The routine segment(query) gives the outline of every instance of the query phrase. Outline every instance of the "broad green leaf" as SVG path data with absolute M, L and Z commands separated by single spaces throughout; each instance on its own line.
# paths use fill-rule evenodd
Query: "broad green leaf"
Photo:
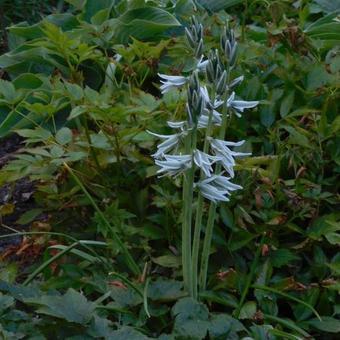
M 173 301 L 177 300 L 185 294 L 183 290 L 183 286 L 182 282 L 171 280 L 161 279 L 156 280 L 158 281 L 152 282 L 150 283 L 148 287 L 148 296 L 151 300 L 158 301 L 162 301 L 164 302 L 169 301 Z
M 203 339 L 206 335 L 208 330 L 209 324 L 208 318 L 209 314 L 207 307 L 203 304 L 198 302 L 191 298 L 185 298 L 180 300 L 176 303 L 172 309 L 172 312 L 175 316 L 174 332 L 177 336 L 181 338 L 194 339 Z
M 91 134 L 90 138 L 91 142 L 91 145 L 95 148 L 106 150 L 110 150 L 112 147 L 109 142 L 108 138 L 101 132 L 96 134 Z
M 59 27 L 64 31 L 67 31 L 76 28 L 79 24 L 78 19 L 73 15 L 69 13 L 64 13 L 60 14 L 53 14 L 45 17 L 43 21 L 34 25 L 30 25 L 26 22 L 18 24 L 9 28 L 11 33 L 24 38 L 28 40 L 40 38 L 44 35 L 42 29 L 42 25 L 44 21 L 51 23 Z
M 91 18 L 95 15 L 100 11 L 104 9 L 111 9 L 113 5 L 115 2 L 115 0 L 100 0 L 102 1 L 94 0 L 86 0 L 83 10 L 83 11 L 82 15 L 84 20 L 88 22 L 91 22 Z
M 63 148 L 61 146 L 57 145 L 53 145 L 50 150 L 50 153 L 53 158 L 54 158 L 51 162 L 51 163 L 56 164 L 62 164 L 63 160 L 59 159 L 64 155 L 65 152 Z
M 339 334 L 340 332 L 340 321 L 337 319 L 327 316 L 323 316 L 321 321 L 317 319 L 313 319 L 306 322 L 312 327 L 327 333 L 335 333 Z
M 209 326 L 208 330 L 210 338 L 215 339 L 225 338 L 226 339 L 232 328 L 232 321 L 234 320 L 231 316 L 223 314 L 217 314 L 212 316 Z
M 10 296 L 6 295 L 3 295 L 1 292 L 0 295 L 0 316 L 2 311 L 3 312 L 8 308 L 14 304 L 14 298 Z
M 92 322 L 87 332 L 87 333 L 95 338 L 101 337 L 99 338 L 109 339 L 112 335 L 112 322 L 109 320 L 103 317 L 99 317 L 99 316 L 95 314 Z
M 333 12 L 329 14 L 318 19 L 319 20 L 314 21 L 307 26 L 304 31 L 305 32 L 307 33 L 313 31 L 313 30 L 323 26 L 325 24 L 333 23 L 336 22 L 336 18 L 337 18 L 338 14 L 337 12 Z
M 38 127 L 39 128 L 31 129 L 22 129 L 16 130 L 16 133 L 23 137 L 33 139 L 31 140 L 38 141 L 45 141 L 51 137 L 52 136 L 51 132 L 45 129 Z
M 113 21 L 113 28 L 115 31 L 115 36 L 118 42 L 122 43 L 126 43 L 129 39 L 131 37 L 142 40 L 149 39 L 153 40 L 163 35 L 168 29 L 181 26 L 181 25 L 173 15 L 163 9 L 152 7 L 148 7 L 144 8 L 131 9 L 118 18 Z
M 281 103 L 280 110 L 280 115 L 281 117 L 285 117 L 291 110 L 294 100 L 294 91 L 292 91 L 284 97 Z
M 125 326 L 120 329 L 111 333 L 110 337 L 111 339 L 124 340 L 147 340 L 151 338 L 149 338 L 143 334 L 131 327 L 130 327 Z
M 42 78 L 34 74 L 30 73 L 24 73 L 13 80 L 13 85 L 14 85 L 16 89 L 36 89 L 40 87 L 43 83 Z
M 176 318 L 175 320 L 174 327 L 174 331 L 173 331 L 176 337 L 174 338 L 183 339 L 189 339 L 196 340 L 205 339 L 208 330 L 209 324 L 209 322 L 205 320 L 195 319 L 186 319 Z
M 63 145 L 67 144 L 71 142 L 73 137 L 72 132 L 69 128 L 65 127 L 64 127 L 59 130 L 58 131 L 55 137 L 57 142 L 62 145 Z
M 252 301 L 247 301 L 243 306 L 240 312 L 239 318 L 242 319 L 252 319 L 257 310 L 257 307 L 256 302 Z
M 110 286 L 111 296 L 112 298 L 115 302 L 120 308 L 130 307 L 139 305 L 143 302 L 141 297 L 136 291 L 129 287 L 127 288 L 116 286 L 112 286 L 111 288 Z
M 273 326 L 269 325 L 254 325 L 250 327 L 252 337 L 249 339 L 257 339 L 276 340 L 277 338 L 275 336 L 271 335 L 271 330 L 273 330 Z M 294 339 L 296 340 L 300 339 L 298 338 L 299 339 Z
M 340 7 L 340 1 L 338 0 L 314 0 L 324 11 L 328 12 L 339 11 Z
M 68 96 L 70 96 L 72 100 L 77 101 L 78 101 L 83 98 L 84 95 L 83 90 L 79 85 L 70 83 L 65 83 L 65 86 L 68 92 Z
M 306 86 L 308 90 L 316 90 L 325 86 L 333 82 L 334 78 L 335 80 L 334 75 L 328 73 L 324 66 L 322 65 L 315 65 L 308 74 L 307 77 L 306 82 Z
M 37 313 L 49 315 L 58 318 L 64 319 L 69 322 L 72 322 L 81 324 L 85 324 L 89 322 L 93 316 L 94 311 L 96 306 L 93 302 L 89 302 L 84 295 L 83 295 L 71 288 L 70 287 L 64 295 L 60 296 L 52 296 L 44 295 L 38 298 L 30 299 L 26 299 L 25 302 L 29 304 L 38 305 Z
M 152 261 L 157 264 L 163 267 L 176 268 L 178 268 L 180 265 L 180 258 L 176 256 L 172 255 L 164 255 L 156 258 L 152 258 Z
M 70 120 L 75 118 L 81 115 L 87 111 L 87 107 L 83 106 L 77 106 L 73 108 L 68 118 L 66 119 Z
M 325 235 L 325 237 L 329 243 L 333 245 L 338 245 L 339 247 L 340 243 L 340 233 L 330 232 Z
M 6 101 L 11 102 L 13 102 L 16 98 L 16 91 L 14 86 L 11 82 L 6 80 L 0 79 L 0 94 L 4 97 Z
M 233 6 L 241 4 L 245 2 L 245 0 L 197 0 L 198 5 L 199 4 L 208 10 L 212 12 L 217 12 L 221 10 L 226 9 Z
M 29 285 L 31 286 L 25 286 L 17 284 L 13 284 L 0 280 L 0 291 L 4 292 L 9 294 L 17 300 L 23 302 L 27 299 L 34 298 L 38 298 L 41 296 L 42 292 L 35 286 Z
M 172 311 L 173 315 L 178 316 L 180 315 L 183 318 L 197 318 L 203 320 L 207 320 L 209 315 L 209 312 L 207 307 L 202 303 L 198 302 L 190 297 L 187 297 L 180 300 L 173 306 Z
M 67 75 L 69 74 L 69 68 L 63 62 L 60 58 L 56 58 L 55 55 L 56 52 L 49 49 L 43 46 L 33 47 L 27 44 L 19 47 L 18 48 L 0 56 L 0 67 L 5 69 L 9 72 L 14 75 L 18 75 L 24 73 L 32 72 L 43 73 L 47 75 L 53 72 L 53 68 L 57 68 L 63 73 Z

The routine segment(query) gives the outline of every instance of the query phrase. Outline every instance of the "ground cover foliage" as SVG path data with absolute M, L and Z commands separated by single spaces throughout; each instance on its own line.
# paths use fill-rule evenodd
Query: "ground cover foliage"
M 0 280 L 0 338 L 9 339 L 207 339 L 333 339 L 340 330 L 338 294 L 340 226 L 339 201 L 340 143 L 339 95 L 340 49 L 339 2 L 323 0 L 297 1 L 188 1 L 67 0 L 63 12 L 49 15 L 36 23 L 20 23 L 8 28 L 8 51 L 0 56 L 0 138 L 4 141 L 15 133 L 22 138 L 22 145 L 0 171 L 0 184 L 12 186 L 24 178 L 34 185 L 35 207 L 25 212 L 15 222 L 9 218 L 15 211 L 14 190 L 4 198 L 0 207 L 1 241 L 21 236 L 20 243 L 1 249 Z M 211 249 L 207 287 L 197 300 L 190 298 L 183 287 L 181 260 L 181 179 L 156 178 L 157 169 L 150 155 L 155 151 L 156 139 L 145 130 L 168 134 L 165 121 L 185 119 L 185 92 L 175 89 L 161 95 L 158 73 L 177 75 L 190 73 L 195 66 L 183 32 L 193 14 L 204 25 L 205 53 L 220 46 L 219 35 L 226 23 L 235 30 L 238 46 L 238 61 L 232 76 L 244 75 L 245 80 L 235 91 L 244 100 L 260 100 L 258 107 L 230 121 L 226 140 L 247 140 L 239 151 L 253 153 L 237 162 L 235 182 L 244 188 L 231 196 L 231 201 L 219 205 Z M 208 201 L 202 207 L 208 211 Z

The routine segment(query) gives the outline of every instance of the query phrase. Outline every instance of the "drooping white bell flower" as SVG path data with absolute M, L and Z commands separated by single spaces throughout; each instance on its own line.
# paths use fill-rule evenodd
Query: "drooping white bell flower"
M 150 134 L 164 140 L 161 144 L 157 145 L 157 152 L 152 155 L 154 158 L 158 158 L 163 157 L 163 155 L 170 151 L 179 144 L 180 141 L 183 135 L 183 133 L 178 133 L 170 135 L 163 135 L 154 133 L 150 131 L 146 131 Z
M 232 191 L 242 189 L 242 187 L 229 181 L 230 178 L 220 175 L 214 175 L 203 180 L 196 184 L 200 191 L 202 196 L 216 203 L 220 201 L 224 202 L 229 201 L 229 197 Z
M 210 114 L 208 110 L 205 110 L 200 116 L 198 120 L 198 128 L 206 128 L 208 127 L 209 119 L 209 114 Z M 222 114 L 221 114 L 215 110 L 213 110 L 212 113 L 212 124 L 216 126 L 220 126 L 222 122 Z
M 194 153 L 194 163 L 202 170 L 206 177 L 210 177 L 213 171 L 213 170 L 212 166 L 217 159 L 217 158 L 201 151 L 197 149 L 196 149 Z
M 210 142 L 211 149 L 212 149 L 215 155 L 215 156 L 219 158 L 219 160 L 226 171 L 227 171 L 231 178 L 235 177 L 234 176 L 234 169 L 233 169 L 236 163 L 234 157 L 239 157 L 252 155 L 249 153 L 236 152 L 230 149 L 229 146 L 239 146 L 243 145 L 245 141 L 233 142 L 220 140 L 218 139 L 211 139 Z
M 167 92 L 171 89 L 173 88 L 180 87 L 187 83 L 188 79 L 187 77 L 181 76 L 174 76 L 162 74 L 157 73 L 161 79 L 161 81 L 162 85 L 160 87 L 162 95 L 163 94 Z
M 234 109 L 235 114 L 239 117 L 241 117 L 241 115 L 240 113 L 244 112 L 245 109 L 252 108 L 257 106 L 259 102 L 257 101 L 251 101 L 235 100 L 235 92 L 233 92 L 230 96 L 227 101 L 227 107 Z
M 162 176 L 176 176 L 180 174 L 192 166 L 192 156 L 190 155 L 163 155 L 164 160 L 160 160 L 156 159 L 154 163 L 160 167 L 160 168 L 157 172 L 158 174 L 162 174 Z

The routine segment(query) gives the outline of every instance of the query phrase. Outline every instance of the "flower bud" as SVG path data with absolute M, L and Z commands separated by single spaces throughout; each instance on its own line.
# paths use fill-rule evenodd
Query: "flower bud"
M 218 51 L 219 50 L 212 50 L 209 54 L 208 62 L 206 68 L 206 72 L 208 81 L 211 83 L 216 83 L 222 75 L 224 68 L 219 56 Z
M 185 31 L 186 37 L 190 47 L 193 48 L 195 48 L 196 44 L 193 36 L 188 28 L 185 28 Z
M 234 65 L 236 61 L 237 43 L 235 39 L 235 35 L 233 30 L 225 28 L 225 32 L 221 35 L 220 42 L 221 48 L 226 57 L 228 61 L 229 66 L 233 66 Z
M 189 46 L 193 49 L 195 50 L 195 55 L 196 57 L 200 57 L 202 53 L 203 49 L 203 27 L 194 16 L 191 19 L 191 23 L 190 27 L 186 28 L 185 29 L 185 34 L 188 41 Z
M 196 49 L 195 54 L 195 55 L 197 58 L 201 57 L 201 56 L 203 52 L 203 39 L 201 39 Z
M 216 86 L 216 90 L 217 94 L 222 95 L 225 91 L 227 87 L 227 74 L 226 70 L 224 70 L 218 81 Z
M 189 88 L 198 92 L 200 88 L 200 83 L 198 75 L 198 72 L 196 71 L 195 70 L 190 78 L 189 83 Z

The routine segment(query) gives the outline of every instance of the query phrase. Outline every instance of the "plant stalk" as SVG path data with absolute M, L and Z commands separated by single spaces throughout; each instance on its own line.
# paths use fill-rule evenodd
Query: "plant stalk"
M 186 140 L 186 144 L 185 148 L 187 153 L 191 152 L 192 156 L 192 165 L 190 169 L 186 172 L 184 176 L 183 191 L 183 209 L 182 232 L 182 264 L 183 276 L 184 284 L 190 296 L 193 296 L 192 283 L 192 272 L 191 249 L 192 215 L 193 191 L 193 185 L 195 168 L 193 160 L 194 150 L 196 148 L 197 138 L 197 128 L 194 128 L 191 133 Z
M 202 253 L 201 262 L 200 274 L 199 283 L 199 287 L 201 292 L 206 290 L 207 275 L 210 253 L 211 244 L 213 233 L 213 229 L 215 220 L 217 204 L 211 201 L 209 208 L 207 226 L 205 234 Z M 227 112 L 224 112 L 222 118 L 222 122 L 220 131 L 219 135 L 219 139 L 224 139 L 227 127 L 227 122 L 228 118 L 227 116 Z M 216 173 L 219 173 L 221 170 L 221 166 L 219 163 L 216 167 Z
M 193 296 L 196 300 L 198 297 L 198 259 L 200 244 L 201 229 L 202 225 L 203 207 L 204 198 L 199 192 L 198 194 L 195 222 L 194 230 L 194 234 L 192 254 L 192 282 Z M 212 108 L 209 114 L 208 124 L 204 141 L 203 152 L 207 153 L 209 146 L 209 137 L 211 136 L 213 127 L 212 124 L 213 110 Z M 203 179 L 205 174 L 201 170 L 200 178 Z

